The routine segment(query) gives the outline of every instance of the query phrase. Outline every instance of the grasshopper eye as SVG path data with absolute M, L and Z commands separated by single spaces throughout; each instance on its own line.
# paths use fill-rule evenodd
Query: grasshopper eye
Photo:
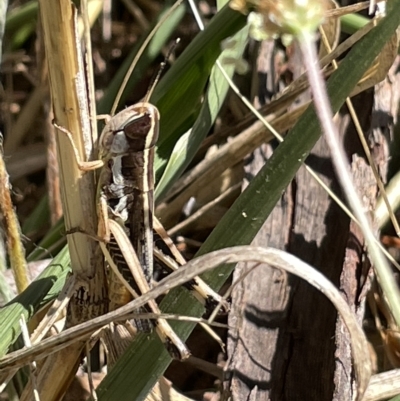
M 146 135 L 149 134 L 153 126 L 152 121 L 151 115 L 147 113 L 134 119 L 130 122 L 124 127 L 124 131 L 126 135 L 129 139 L 133 139 L 135 140 L 141 138 L 146 138 Z

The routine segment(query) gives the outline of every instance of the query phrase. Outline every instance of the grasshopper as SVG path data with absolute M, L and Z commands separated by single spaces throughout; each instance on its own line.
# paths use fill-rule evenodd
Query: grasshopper
M 97 194 L 98 200 L 98 236 L 105 241 L 99 243 L 112 271 L 110 287 L 110 308 L 115 309 L 131 300 L 129 296 L 137 297 L 150 290 L 153 273 L 153 196 L 154 184 L 153 171 L 154 147 L 158 137 L 158 110 L 149 103 L 139 103 L 128 108 L 109 120 L 103 130 L 99 142 L 99 161 L 102 166 L 99 177 Z M 164 319 L 159 319 L 153 323 L 160 338 L 172 356 L 177 359 L 186 359 L 190 354 L 185 345 L 173 331 Z M 161 313 L 154 300 L 148 303 L 149 310 L 154 313 Z M 114 275 L 118 278 L 118 282 L 112 279 Z M 138 322 L 138 327 L 144 329 Z
M 75 154 L 79 167 L 85 171 L 100 168 L 97 191 L 98 233 L 101 248 L 112 271 L 110 282 L 110 306 L 113 310 L 125 304 L 132 298 L 149 291 L 152 285 L 154 260 L 153 251 L 156 256 L 156 265 L 168 270 L 175 270 L 185 262 L 159 222 L 153 216 L 154 203 L 153 199 L 154 183 L 154 173 L 153 168 L 155 145 L 158 139 L 159 125 L 159 113 L 156 107 L 145 101 L 129 107 L 107 120 L 99 139 L 99 160 L 88 162 L 81 162 L 74 146 Z M 157 333 L 171 355 L 177 359 L 186 359 L 190 354 L 185 345 L 164 319 L 159 319 L 154 324 Z M 227 308 L 219 295 L 212 290 L 199 278 L 195 278 L 185 285 L 208 309 L 218 303 Z M 153 222 L 156 221 L 157 242 L 162 244 L 163 251 L 154 247 Z M 150 301 L 147 308 L 154 313 L 161 313 L 155 301 Z M 57 127 L 67 134 L 72 142 L 72 136 L 60 127 Z
M 139 294 L 148 291 L 151 286 L 153 275 L 153 251 L 156 256 L 157 264 L 169 270 L 175 270 L 185 262 L 159 222 L 153 215 L 154 173 L 153 169 L 155 145 L 158 137 L 159 116 L 157 108 L 150 103 L 144 102 L 132 106 L 122 111 L 108 121 L 101 134 L 99 144 L 101 160 L 107 160 L 100 174 L 99 184 L 100 216 L 107 216 L 108 222 L 101 220 L 99 235 L 107 239 L 110 235 L 108 228 L 118 244 L 106 247 L 102 244 L 103 252 L 111 251 L 106 257 L 115 272 L 117 269 L 132 288 L 138 288 Z M 219 301 L 226 307 L 218 294 L 213 291 L 198 277 L 186 285 L 199 300 L 209 308 Z M 163 320 L 159 320 L 157 328 L 161 323 L 168 336 L 160 337 L 173 355 L 182 359 L 186 354 L 182 345 L 177 341 L 166 340 L 176 336 L 168 330 Z M 135 251 L 142 270 L 137 267 L 137 263 L 127 263 L 127 254 L 133 253 L 123 233 L 127 235 Z M 164 253 L 156 247 L 154 249 L 153 220 L 156 224 L 158 242 L 164 244 Z M 119 262 L 116 270 L 110 258 Z M 114 222 L 119 222 L 118 234 Z M 154 304 L 150 309 L 156 313 Z M 173 353 L 171 344 L 176 344 Z M 126 268 L 135 264 L 136 268 Z M 123 298 L 121 305 L 125 300 L 125 296 L 121 294 Z M 166 249 L 169 255 L 164 255 Z M 117 252 L 122 251 L 123 256 Z

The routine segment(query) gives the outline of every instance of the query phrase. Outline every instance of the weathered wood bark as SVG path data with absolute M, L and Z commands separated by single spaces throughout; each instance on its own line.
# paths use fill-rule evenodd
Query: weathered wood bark
M 265 266 L 259 266 L 246 277 L 235 289 L 229 326 L 236 328 L 230 331 L 228 341 L 228 357 L 226 391 L 233 400 L 292 400 L 350 400 L 352 396 L 353 377 L 347 337 L 334 309 L 326 298 L 301 280 Z M 255 239 L 254 244 L 284 249 L 315 267 L 342 289 L 361 318 L 365 299 L 362 289 L 366 274 L 361 261 L 364 252 L 362 238 L 348 218 L 302 167 Z M 335 178 L 329 153 L 325 142 L 322 137 L 306 161 L 336 194 L 341 193 Z M 353 153 L 362 155 L 359 142 L 347 115 L 343 112 L 340 122 L 341 136 L 351 162 Z M 365 133 L 369 131 L 373 101 L 373 92 L 362 93 L 356 100 L 356 109 Z M 356 166 L 363 166 L 356 173 L 360 176 L 361 190 L 369 192 L 369 200 L 375 196 L 376 186 L 369 180 L 370 170 L 358 158 Z M 247 175 L 250 179 L 268 159 L 267 146 L 256 151 L 247 166 Z M 238 279 L 252 266 L 248 264 L 237 267 L 234 280 Z M 379 147 L 384 148 L 387 138 L 378 137 Z
M 236 331 L 230 330 L 228 340 L 228 352 L 229 360 L 228 371 L 231 376 L 229 386 L 229 390 L 234 400 L 268 400 L 273 386 L 273 371 L 283 371 L 283 360 L 274 359 L 276 345 L 281 333 L 280 329 L 287 318 L 290 289 L 288 285 L 288 277 L 286 273 L 264 266 L 260 266 L 254 270 L 236 287 L 232 297 L 232 307 L 229 319 L 229 326 L 234 327 Z M 284 249 L 289 240 L 293 204 L 291 196 L 291 188 L 289 188 L 254 241 L 253 245 L 264 245 Z M 265 147 L 254 152 L 253 165 L 261 166 L 266 160 Z M 248 270 L 252 268 L 253 264 L 237 265 L 234 277 L 234 281 Z
M 370 286 L 373 274 L 367 255 L 363 236 L 360 228 L 355 222 L 351 221 L 350 227 L 340 281 L 340 288 L 345 298 L 351 309 L 356 315 L 361 326 L 364 315 L 366 303 L 366 296 Z M 338 401 L 347 399 L 351 400 L 355 394 L 356 383 L 354 381 L 354 373 L 352 365 L 350 342 L 349 334 L 342 320 L 337 318 L 335 341 L 336 345 L 335 358 L 334 389 L 333 400 Z M 377 193 L 376 181 L 370 168 L 362 158 L 354 155 L 352 163 L 353 180 L 360 196 L 363 201 L 366 212 L 371 212 L 375 204 Z
M 395 62 L 384 81 L 376 85 L 374 89 L 372 110 L 366 135 L 372 156 L 382 180 L 386 183 L 387 170 L 389 157 L 388 146 L 393 139 L 393 128 L 397 118 L 399 95 L 400 76 L 398 70 L 399 57 Z M 359 228 L 355 223 L 351 221 L 349 238 L 340 283 L 340 287 L 347 301 L 357 316 L 361 325 L 365 310 L 366 296 L 373 278 L 373 271 L 370 267 L 366 254 L 364 240 Z M 340 320 L 338 320 L 336 331 L 336 344 L 337 348 L 335 354 L 336 364 L 334 380 L 335 388 L 333 399 L 338 401 L 344 399 L 346 395 L 352 395 L 355 387 L 351 361 L 348 334 Z M 377 184 L 370 167 L 360 158 L 354 158 L 352 166 L 354 180 L 358 191 L 363 201 L 366 212 L 373 212 L 377 195 Z
M 228 349 L 232 359 L 230 365 L 233 376 L 231 390 L 237 385 L 243 389 L 231 398 L 237 400 L 253 399 L 258 400 L 331 400 L 333 388 L 334 352 L 335 348 L 334 337 L 336 311 L 324 296 L 299 279 L 264 266 L 254 271 L 240 286 L 240 298 L 234 301 L 233 313 L 240 315 L 242 319 L 237 336 L 234 347 L 230 344 Z M 259 234 L 255 243 L 284 249 L 317 268 L 337 284 L 340 275 L 348 229 L 347 218 L 318 185 L 302 168 Z M 333 186 L 333 173 L 324 140 L 321 139 L 309 159 L 309 164 L 320 173 L 328 185 Z M 250 266 L 240 266 L 236 272 L 237 278 Z M 235 326 L 234 321 L 229 324 Z

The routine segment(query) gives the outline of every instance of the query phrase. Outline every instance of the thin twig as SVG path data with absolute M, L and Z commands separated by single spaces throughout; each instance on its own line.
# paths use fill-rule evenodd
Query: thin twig
M 303 32 L 303 36 L 298 38 L 298 42 L 303 56 L 303 61 L 307 68 L 307 72 L 314 97 L 314 104 L 324 132 L 332 157 L 332 161 L 341 184 L 345 191 L 346 196 L 355 216 L 359 222 L 367 244 L 370 256 L 377 274 L 380 284 L 388 300 L 389 306 L 398 326 L 400 326 L 400 292 L 389 265 L 386 259 L 376 243 L 376 239 L 373 233 L 369 219 L 363 211 L 363 206 L 354 187 L 349 170 L 346 156 L 343 147 L 339 141 L 339 137 L 336 126 L 333 123 L 333 116 L 329 104 L 329 100 L 324 85 L 321 72 L 317 63 L 318 58 L 315 49 L 313 37 Z

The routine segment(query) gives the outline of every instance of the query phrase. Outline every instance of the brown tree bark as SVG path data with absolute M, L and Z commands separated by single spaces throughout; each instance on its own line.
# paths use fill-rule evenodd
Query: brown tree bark
M 237 285 L 233 294 L 232 311 L 228 325 L 235 328 L 229 331 L 228 350 L 227 379 L 225 383 L 225 397 L 234 401 L 253 400 L 261 401 L 308 400 L 350 400 L 352 395 L 353 377 L 348 339 L 335 310 L 328 300 L 305 282 L 267 266 L 259 266 Z M 345 214 L 305 170 L 301 168 L 252 244 L 286 250 L 313 266 L 325 275 L 342 290 L 349 303 L 362 319 L 366 294 L 362 287 L 369 270 L 361 262 L 365 253 L 362 235 Z M 321 138 L 306 161 L 336 194 L 341 194 L 333 169 L 329 152 L 325 140 Z M 359 140 L 345 110 L 339 118 L 340 134 L 351 162 L 356 154 L 363 158 Z M 369 195 L 368 201 L 376 196 L 376 186 L 371 179 L 370 169 L 362 159 L 355 158 L 355 175 L 361 193 Z M 374 94 L 371 89 L 354 99 L 357 112 L 365 133 L 369 132 L 374 101 Z M 251 156 L 246 167 L 247 178 L 251 179 L 268 159 L 271 149 L 264 145 Z M 374 131 L 374 147 L 378 142 L 381 150 L 387 148 L 388 135 L 381 136 Z M 243 264 L 236 268 L 234 282 L 254 266 Z M 388 157 L 380 154 L 384 166 Z

